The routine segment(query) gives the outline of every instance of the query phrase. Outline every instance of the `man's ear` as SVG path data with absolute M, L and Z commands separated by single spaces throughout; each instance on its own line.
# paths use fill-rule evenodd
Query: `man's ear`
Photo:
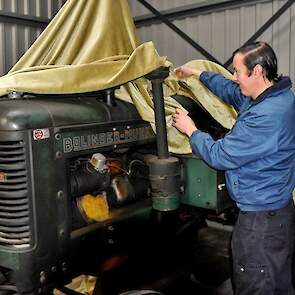
M 252 71 L 252 73 L 255 77 L 264 76 L 264 71 L 261 65 L 259 64 L 255 65 L 255 66 Z

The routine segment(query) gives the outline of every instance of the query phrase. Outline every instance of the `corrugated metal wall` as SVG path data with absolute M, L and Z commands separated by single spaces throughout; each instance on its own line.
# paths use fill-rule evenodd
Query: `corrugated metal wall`
M 23 54 L 40 34 L 45 23 L 51 19 L 61 7 L 66 0 L 0 0 L 0 75 L 6 74 L 9 70 Z M 33 22 L 29 20 L 35 20 Z
M 202 5 L 207 3 L 218 2 L 217 0 L 214 1 L 210 0 L 162 0 L 147 0 L 148 3 L 158 10 L 164 10 L 176 8 L 180 6 L 188 5 L 193 4 L 198 4 Z M 148 14 L 152 13 L 142 5 L 136 0 L 128 0 L 133 15 L 136 16 Z M 223 0 L 219 0 L 219 2 L 225 1 Z
M 257 3 L 246 5 L 246 1 L 241 3 L 239 7 L 220 9 L 214 12 L 213 10 L 182 19 L 175 20 L 172 22 L 208 51 L 216 58 L 223 63 L 228 60 L 235 49 L 241 45 L 263 25 L 280 7 L 286 3 L 286 0 L 273 0 L 271 1 L 257 1 Z M 258 39 L 269 42 L 277 53 L 279 62 L 279 72 L 290 76 L 293 81 L 295 80 L 295 3 Z M 177 66 L 193 59 L 202 59 L 203 57 L 191 46 L 184 41 L 169 28 L 164 24 L 160 23 L 138 28 L 138 32 L 142 42 L 153 40 L 157 49 L 161 55 L 165 55 Z M 187 3 L 181 1 L 161 0 L 163 1 L 147 0 L 151 4 L 157 4 L 157 9 L 162 10 L 169 9 L 169 2 L 173 3 L 171 8 L 175 8 L 175 2 L 180 7 Z M 129 2 L 133 16 L 141 15 L 147 12 L 137 0 L 129 0 Z M 190 5 L 192 1 L 188 1 Z
M 246 5 L 240 7 L 221 9 L 215 12 L 211 10 L 207 12 L 182 19 L 174 20 L 175 24 L 219 60 L 224 63 L 230 56 L 233 50 L 243 43 L 287 1 L 285 0 L 272 0 L 268 1 L 256 1 L 261 3 Z M 37 23 L 31 24 L 21 21 L 25 18 L 32 19 L 36 21 L 47 22 L 60 8 L 66 0 L 0 0 L 0 75 L 6 73 L 17 61 L 42 31 L 42 26 Z M 274 48 L 279 58 L 279 71 L 290 76 L 294 82 L 295 76 L 295 4 L 290 8 L 258 39 L 268 41 Z M 180 65 L 189 60 L 203 58 L 198 52 L 183 40 L 164 24 L 154 24 L 137 29 L 142 42 L 153 40 L 160 54 L 168 56 L 175 66 Z M 198 3 L 202 4 L 207 3 L 203 0 L 147 0 L 159 10 L 165 10 Z M 136 0 L 128 0 L 134 17 L 143 14 L 151 13 Z M 15 21 L 7 16 L 21 16 L 21 18 Z M 206 2 L 215 2 L 211 0 Z

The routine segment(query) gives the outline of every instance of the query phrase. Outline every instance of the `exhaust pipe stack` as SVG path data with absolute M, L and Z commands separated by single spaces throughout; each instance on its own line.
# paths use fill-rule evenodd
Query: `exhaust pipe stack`
M 180 168 L 179 159 L 175 157 L 171 157 L 168 150 L 167 133 L 165 115 L 163 91 L 163 87 L 162 83 L 169 74 L 169 68 L 162 67 L 144 76 L 151 81 L 152 85 L 155 118 L 157 149 L 157 156 L 151 158 L 149 162 L 150 176 L 149 174 L 152 190 L 152 208 L 159 211 L 174 211 L 179 208 L 180 200 Z

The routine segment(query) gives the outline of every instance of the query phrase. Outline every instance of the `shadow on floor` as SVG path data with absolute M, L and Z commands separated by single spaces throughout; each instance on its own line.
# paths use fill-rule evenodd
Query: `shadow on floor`
M 192 259 L 183 265 L 179 264 L 177 271 L 171 269 L 171 272 L 164 273 L 154 281 L 144 286 L 144 289 L 149 289 L 156 290 L 163 293 L 165 295 L 232 295 L 233 293 L 230 277 L 231 271 L 231 265 L 229 249 L 231 234 L 231 232 L 220 229 L 206 227 L 200 229 L 196 240 L 192 246 Z

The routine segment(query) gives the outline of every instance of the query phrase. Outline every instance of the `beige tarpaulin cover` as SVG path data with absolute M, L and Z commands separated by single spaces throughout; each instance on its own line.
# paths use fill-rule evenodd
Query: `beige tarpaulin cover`
M 135 29 L 129 10 L 127 0 L 68 0 L 63 7 L 32 46 L 11 70 L 8 74 L 0 78 L 0 96 L 13 91 L 35 93 L 74 93 L 96 91 L 124 84 L 117 92 L 118 97 L 134 104 L 144 120 L 149 121 L 154 128 L 154 116 L 150 82 L 141 77 L 161 66 L 172 66 L 164 57 L 160 57 L 151 41 L 140 45 L 137 39 Z M 179 104 L 170 96 L 174 94 L 186 95 L 190 97 L 201 105 L 220 123 L 227 128 L 231 128 L 236 118 L 236 113 L 233 109 L 222 102 L 205 88 L 194 76 L 180 82 L 172 72 L 164 85 L 165 108 L 167 123 L 169 151 L 176 153 L 191 153 L 187 137 L 177 131 L 171 124 L 171 115 Z M 191 61 L 191 65 L 207 70 L 220 72 L 229 77 L 231 76 L 226 70 L 216 64 L 205 61 Z M 131 84 L 126 82 L 134 80 Z

